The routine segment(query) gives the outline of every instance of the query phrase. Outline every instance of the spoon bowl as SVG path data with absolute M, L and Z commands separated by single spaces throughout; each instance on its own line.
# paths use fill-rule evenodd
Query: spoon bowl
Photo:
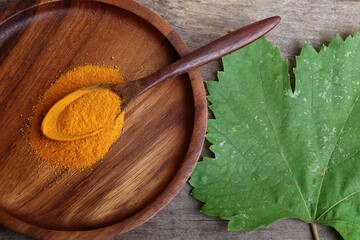
M 82 139 L 96 134 L 102 131 L 103 127 L 94 130 L 86 131 L 79 135 L 71 135 L 63 133 L 63 131 L 59 131 L 57 122 L 65 109 L 71 104 L 80 98 L 88 94 L 92 93 L 94 89 L 97 89 L 101 86 L 93 85 L 93 86 L 82 88 L 67 95 L 54 104 L 45 116 L 42 122 L 41 126 L 41 130 L 44 135 L 48 138 L 59 141 L 70 141 Z

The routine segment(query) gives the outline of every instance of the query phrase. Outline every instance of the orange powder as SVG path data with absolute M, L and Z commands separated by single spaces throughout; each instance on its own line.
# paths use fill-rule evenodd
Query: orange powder
M 55 124 L 58 131 L 67 136 L 77 136 L 99 131 L 105 126 L 113 123 L 120 111 L 121 105 L 119 96 L 115 93 L 107 89 L 92 89 L 88 94 L 83 95 L 67 106 L 65 108 L 61 113 L 56 124 Z
M 119 83 L 124 81 L 124 79 L 116 68 L 88 65 L 77 67 L 62 75 L 45 93 L 34 110 L 34 114 L 32 118 L 29 133 L 30 143 L 35 153 L 40 160 L 47 162 L 56 167 L 71 169 L 83 169 L 89 167 L 102 158 L 106 154 L 113 143 L 121 133 L 124 119 L 124 112 L 117 116 L 117 113 L 112 115 L 116 118 L 109 124 L 104 125 L 104 130 L 96 134 L 83 139 L 71 141 L 57 141 L 51 140 L 42 135 L 41 128 L 41 124 L 44 117 L 51 107 L 59 100 L 68 94 L 81 88 L 102 83 Z M 95 96 L 89 96 L 91 102 L 88 103 L 84 113 L 91 111 L 91 105 L 107 107 L 109 109 L 114 109 L 113 106 L 108 106 L 103 103 L 93 103 L 98 100 Z M 108 119 L 99 119 L 102 117 L 97 115 L 100 124 L 108 121 Z M 71 120 L 64 121 L 65 127 L 66 130 L 66 124 L 71 124 Z M 67 129 L 75 129 L 72 126 Z

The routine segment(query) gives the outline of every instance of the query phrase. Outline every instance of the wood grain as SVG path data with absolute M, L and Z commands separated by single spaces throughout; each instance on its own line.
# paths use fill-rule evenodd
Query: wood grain
M 127 107 L 123 133 L 104 158 L 90 169 L 75 172 L 57 169 L 38 160 L 29 145 L 25 126 L 37 101 L 61 72 L 86 63 L 118 66 L 123 75 L 130 81 L 162 68 L 188 52 L 188 48 L 171 28 L 159 17 L 138 4 L 129 0 L 117 1 L 106 0 L 94 1 L 62 1 L 41 0 L 37 1 L 24 1 L 0 15 L 0 21 L 7 19 L 0 26 L 1 45 L 0 54 L 0 125 L 8 127 L 0 134 L 0 223 L 15 230 L 40 239 L 103 239 L 132 229 L 150 218 L 167 204 L 180 190 L 189 176 L 199 156 L 203 145 L 207 115 L 205 93 L 203 82 L 197 70 L 157 86 L 135 100 Z
M 360 9 L 360 2 L 356 0 L 352 1 L 338 0 L 319 1 L 309 0 L 282 0 L 278 1 L 264 0 L 247 0 L 243 1 L 235 0 L 222 1 L 208 0 L 182 0 L 178 1 L 166 0 L 135 0 L 152 9 L 170 23 L 191 49 L 195 49 L 242 25 L 273 15 L 280 15 L 282 19 L 280 25 L 266 37 L 280 47 L 282 55 L 289 60 L 293 67 L 295 56 L 299 54 L 300 49 L 305 41 L 311 43 L 318 49 L 322 43 L 327 43 L 336 32 L 344 37 L 360 28 L 360 20 L 358 16 Z M 308 225 L 299 221 L 289 219 L 280 221 L 266 228 L 262 228 L 254 232 L 227 232 L 226 227 L 226 222 L 215 218 L 207 217 L 200 213 L 201 204 L 189 196 L 191 188 L 187 184 L 173 201 L 153 218 L 138 228 L 118 237 L 111 238 L 120 240 L 135 239 L 174 239 L 178 240 L 185 239 L 189 240 L 218 239 L 231 240 L 236 239 L 243 240 L 278 240 L 282 239 L 295 240 L 306 240 L 311 239 L 310 229 Z M 214 79 L 217 71 L 221 69 L 220 61 L 202 67 L 203 79 Z M 331 240 L 342 239 L 331 228 L 319 227 L 321 240 Z M 11 239 L 31 239 L 2 227 L 0 234 L 0 240 Z M 203 154 L 209 154 L 208 150 L 204 148 Z

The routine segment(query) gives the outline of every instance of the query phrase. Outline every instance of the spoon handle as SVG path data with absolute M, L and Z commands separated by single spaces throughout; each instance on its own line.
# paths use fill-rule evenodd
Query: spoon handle
M 214 60 L 218 59 L 247 45 L 256 40 L 267 33 L 279 23 L 281 19 L 279 16 L 274 16 L 243 27 L 216 40 L 186 55 L 170 65 L 148 76 L 135 81 L 134 86 L 136 90 L 131 93 L 132 97 L 136 97 L 157 84 L 168 79 L 178 76 L 187 72 L 192 69 L 200 66 Z

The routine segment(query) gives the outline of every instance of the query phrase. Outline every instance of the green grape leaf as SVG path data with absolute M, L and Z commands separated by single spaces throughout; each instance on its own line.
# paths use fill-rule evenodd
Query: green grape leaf
M 291 91 L 288 63 L 281 58 L 279 50 L 263 38 L 236 52 L 223 58 L 223 71 L 218 73 L 218 81 L 207 81 L 207 87 L 209 94 L 210 108 L 216 118 L 208 121 L 207 140 L 212 144 L 210 148 L 215 158 L 207 157 L 198 163 L 189 182 L 194 188 L 192 193 L 195 198 L 205 203 L 202 209 L 204 213 L 229 220 L 228 230 L 251 230 L 268 225 L 279 219 L 286 218 L 295 218 L 310 223 L 334 227 L 346 239 L 360 240 L 360 41 L 360 32 L 344 40 L 339 36 L 334 37 L 328 46 L 323 46 L 319 52 L 306 43 L 296 60 L 295 77 L 295 90 Z

